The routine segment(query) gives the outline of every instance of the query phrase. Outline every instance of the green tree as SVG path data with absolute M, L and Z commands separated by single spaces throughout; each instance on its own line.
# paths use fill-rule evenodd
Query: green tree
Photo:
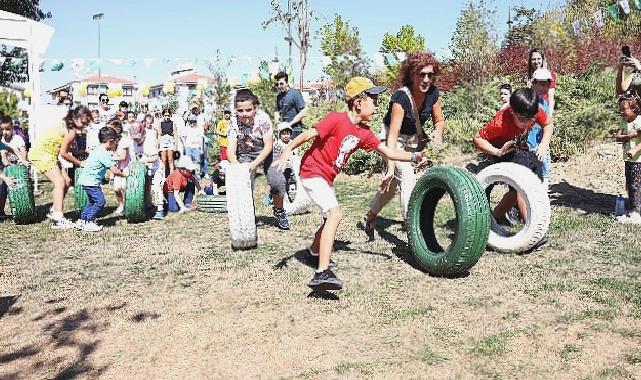
M 261 103 L 260 108 L 270 115 L 270 117 L 273 117 L 275 109 L 276 97 L 277 90 L 275 87 L 275 83 L 269 75 L 268 62 L 266 61 L 261 61 L 259 65 L 260 80 L 256 83 L 249 84 L 249 87 L 255 95 L 257 95 Z
M 399 33 L 393 34 L 385 33 L 379 52 L 384 53 L 392 53 L 403 52 L 408 53 L 421 51 L 425 50 L 425 37 L 416 33 L 413 26 L 409 25 L 405 25 L 400 28 Z M 390 85 L 395 82 L 400 65 L 400 63 L 395 60 L 389 61 L 385 58 L 385 67 L 384 80 L 385 84 Z
M 540 20 L 541 16 L 540 12 L 533 8 L 528 8 L 519 6 L 512 9 L 514 13 L 512 17 L 509 21 L 509 29 L 503 41 L 503 46 L 523 46 L 530 47 L 534 45 L 534 38 L 538 27 L 537 22 Z
M 365 57 L 362 48 L 358 29 L 350 26 L 348 21 L 344 21 L 339 14 L 335 14 L 334 20 L 331 24 L 327 24 L 322 27 L 319 33 L 321 38 L 321 50 L 324 55 L 330 59 L 329 64 L 324 67 L 323 71 L 330 76 L 334 84 L 337 88 L 341 88 L 345 86 L 351 77 L 368 74 L 369 62 Z
M 460 14 L 449 46 L 453 59 L 458 63 L 460 79 L 471 83 L 481 83 L 491 78 L 496 65 L 495 58 L 498 50 L 496 33 L 493 27 L 496 11 L 487 4 L 485 0 L 480 0 L 476 5 L 470 1 Z
M 217 50 L 215 58 L 208 66 L 214 80 L 212 87 L 208 92 L 207 95 L 213 98 L 215 103 L 218 108 L 226 108 L 229 103 L 231 87 L 228 83 L 227 70 L 231 64 L 231 60 L 222 58 L 220 50 Z
M 0 114 L 2 114 L 14 118 L 18 117 L 20 115 L 20 111 L 18 110 L 18 106 L 19 100 L 16 95 L 6 91 L 0 91 Z
M 0 67 L 0 85 L 15 82 L 24 82 L 28 81 L 27 74 L 27 59 L 26 50 L 2 45 L 0 51 L 0 57 L 5 57 L 16 58 L 4 60 Z M 36 21 L 51 18 L 51 12 L 45 12 L 39 7 L 40 0 L 2 0 L 1 10 L 17 14 Z

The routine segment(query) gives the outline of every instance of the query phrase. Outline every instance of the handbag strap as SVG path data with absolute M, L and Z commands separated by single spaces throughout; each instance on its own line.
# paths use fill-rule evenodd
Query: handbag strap
M 412 95 L 408 87 L 405 86 L 400 89 L 403 90 L 407 96 L 409 98 L 412 109 L 413 116 L 415 120 L 415 125 L 417 134 L 419 137 L 425 134 L 421 126 L 418 111 L 413 99 Z

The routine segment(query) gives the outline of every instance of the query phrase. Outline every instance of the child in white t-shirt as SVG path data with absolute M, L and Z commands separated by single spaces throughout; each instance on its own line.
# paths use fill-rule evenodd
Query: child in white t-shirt
M 641 115 L 641 105 L 637 96 L 633 95 L 624 95 L 619 100 L 619 111 L 622 118 L 621 125 L 616 135 L 616 141 L 623 143 L 623 158 L 625 162 L 625 176 L 626 188 L 628 193 L 629 205 L 628 213 L 618 217 L 618 220 L 623 223 L 641 224 Z
M 199 127 L 197 123 L 197 117 L 193 114 L 189 114 L 187 118 L 187 123 L 181 132 L 181 139 L 183 143 L 185 154 L 188 157 L 198 166 L 201 161 L 201 156 L 203 152 L 204 137 L 204 129 Z

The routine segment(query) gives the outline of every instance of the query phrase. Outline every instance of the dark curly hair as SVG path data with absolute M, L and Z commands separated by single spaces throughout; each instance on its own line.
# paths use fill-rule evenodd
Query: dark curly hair
M 70 109 L 67 114 L 63 119 L 68 129 L 72 129 L 76 127 L 75 126 L 73 119 L 84 116 L 91 117 L 91 111 L 86 106 L 80 105 L 74 109 Z
M 424 52 L 418 52 L 408 53 L 405 60 L 402 63 L 397 77 L 396 88 L 399 88 L 405 86 L 411 89 L 414 76 L 427 66 L 432 66 L 436 76 L 441 72 L 442 66 L 440 62 L 435 57 L 431 52 L 426 51 Z

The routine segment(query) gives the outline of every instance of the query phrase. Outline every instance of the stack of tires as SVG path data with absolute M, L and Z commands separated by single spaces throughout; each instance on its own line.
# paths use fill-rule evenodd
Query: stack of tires
M 213 213 L 223 213 L 227 212 L 227 203 L 225 195 L 198 195 L 197 200 L 198 210 L 202 212 Z
M 141 222 L 146 219 L 145 204 L 146 200 L 149 198 L 148 193 L 150 188 L 147 183 L 148 179 L 147 174 L 147 166 L 141 162 L 133 162 L 128 166 L 129 174 L 126 181 L 124 214 L 128 222 Z
M 464 273 L 474 266 L 484 252 L 487 243 L 490 221 L 490 211 L 488 202 L 483 189 L 473 175 L 462 169 L 450 167 L 434 167 L 429 170 L 417 181 L 408 203 L 407 226 L 409 243 L 415 260 L 422 269 L 435 276 L 456 276 Z M 453 202 L 456 213 L 455 230 L 455 236 L 453 242 L 445 250 L 438 242 L 434 228 L 435 211 L 438 203 L 445 193 L 448 193 Z
M 226 187 L 227 209 L 229 224 L 229 230 L 232 249 L 237 250 L 251 249 L 257 247 L 257 234 L 251 176 L 249 169 L 249 164 L 230 164 L 227 169 L 226 174 Z
M 526 252 L 537 246 L 547 234 L 551 216 L 551 207 L 547 189 L 533 172 L 525 166 L 514 163 L 506 162 L 489 166 L 478 173 L 476 177 L 485 191 L 489 194 L 492 187 L 498 183 L 504 184 L 517 191 L 525 201 L 528 216 L 523 229 L 514 234 L 510 233 L 498 223 L 492 223 L 489 235 L 488 246 L 497 251 L 516 253 Z
M 33 184 L 29 174 L 29 167 L 22 165 L 9 165 L 6 169 L 5 174 L 9 177 L 13 177 L 17 185 L 8 189 L 8 196 L 11 207 L 13 218 L 16 224 L 27 224 L 35 221 L 35 201 L 33 193 Z
M 80 184 L 79 186 L 79 179 L 81 174 L 84 169 L 83 167 L 76 167 L 74 171 L 74 207 L 76 212 L 81 213 L 88 202 L 88 196 L 86 192 Z

